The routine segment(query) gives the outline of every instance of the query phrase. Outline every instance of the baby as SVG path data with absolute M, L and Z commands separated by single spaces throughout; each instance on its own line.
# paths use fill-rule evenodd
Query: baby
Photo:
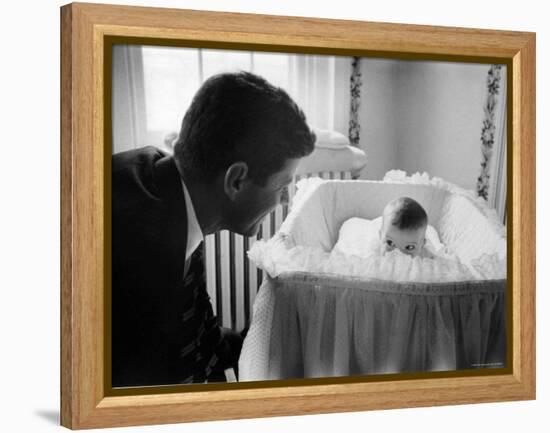
M 362 257 L 373 255 L 383 255 L 387 252 L 397 249 L 401 252 L 412 257 L 435 258 L 435 253 L 443 247 L 439 240 L 439 236 L 434 228 L 428 225 L 428 217 L 422 206 L 413 199 L 406 197 L 400 197 L 388 203 L 384 208 L 382 216 L 371 220 L 355 217 L 351 218 L 343 223 L 339 231 L 339 238 L 333 250 L 346 255 L 354 255 Z
M 428 225 L 428 217 L 423 207 L 416 201 L 408 197 L 400 197 L 388 203 L 383 210 L 382 223 L 379 234 L 382 252 L 388 252 L 398 248 L 403 253 L 414 257 L 433 258 L 433 254 L 426 248 L 426 232 Z

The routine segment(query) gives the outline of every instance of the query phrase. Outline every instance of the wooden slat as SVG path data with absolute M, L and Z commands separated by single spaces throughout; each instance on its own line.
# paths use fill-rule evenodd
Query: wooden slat
M 214 287 L 216 291 L 216 313 L 219 323 L 224 323 L 224 308 L 223 306 L 224 302 L 222 281 L 223 277 L 222 268 L 222 259 L 221 232 L 214 233 L 214 253 L 215 251 L 214 265 L 215 273 L 214 271 L 215 283 Z
M 309 52 L 326 53 L 332 49 L 353 50 L 362 55 L 390 55 L 416 59 L 420 55 L 429 56 L 446 55 L 444 56 L 511 58 L 522 48 L 530 33 L 419 25 L 412 25 L 296 17 L 210 12 L 162 8 L 146 8 L 108 5 L 77 4 L 78 9 L 92 21 L 101 24 L 105 32 L 127 36 L 178 39 L 202 41 L 215 41 L 252 44 L 250 36 L 254 35 L 253 43 L 260 46 L 267 44 L 279 46 L 283 50 L 289 50 L 292 46 Z
M 244 281 L 244 271 L 245 263 L 243 259 L 244 257 L 244 243 L 243 236 L 235 235 L 235 251 L 234 255 L 235 283 L 234 291 L 235 295 L 235 320 L 233 329 L 239 331 L 244 328 L 245 321 Z
M 73 303 L 72 288 L 73 262 L 72 233 L 73 203 L 72 189 L 73 181 L 72 162 L 73 154 L 72 141 L 73 74 L 72 55 L 73 49 L 72 8 L 62 8 L 61 13 L 61 27 L 62 31 L 61 46 L 61 98 L 63 102 L 61 108 L 61 159 L 60 163 L 61 173 L 61 230 L 60 234 L 61 254 L 60 260 L 61 268 L 61 336 L 61 352 L 60 356 L 61 366 L 61 424 L 73 429 L 73 418 L 76 417 L 77 397 L 74 393 L 77 385 L 75 382 L 78 378 L 73 373 L 73 362 L 79 359 L 73 349 Z
M 268 229 L 269 224 L 265 224 L 265 220 L 263 224 L 262 222 L 262 227 L 257 236 L 257 240 L 261 240 L 261 239 L 265 240 L 269 238 L 269 227 Z M 256 293 L 260 287 L 263 280 L 263 272 L 260 268 L 256 268 Z
M 249 275 L 250 287 L 248 292 L 249 294 L 249 308 L 252 313 L 253 310 L 253 304 L 255 300 L 257 289 L 259 285 L 258 280 L 258 271 L 256 266 L 249 260 Z M 249 244 L 251 248 L 257 238 L 254 237 L 249 238 Z
M 527 398 L 535 398 L 536 386 L 536 361 L 535 356 L 536 334 L 535 324 L 536 304 L 536 262 L 535 258 L 536 230 L 536 207 L 535 203 L 536 191 L 536 164 L 535 129 L 536 109 L 535 100 L 536 76 L 535 61 L 536 53 L 534 35 L 526 43 L 519 54 L 514 57 L 513 72 L 513 113 L 512 148 L 513 157 L 512 162 L 513 171 L 509 172 L 509 182 L 513 185 L 512 202 L 510 220 L 513 227 L 512 236 L 508 236 L 508 251 L 512 251 L 513 264 L 512 268 L 513 316 L 513 351 L 514 373 L 521 382 Z M 512 238 L 513 244 L 509 243 Z
M 232 232 L 228 232 L 229 248 L 228 247 L 229 269 L 229 292 L 230 314 L 231 319 L 230 324 L 231 329 L 236 329 L 237 311 L 237 306 L 236 299 L 237 295 L 236 276 L 236 267 L 237 265 L 236 258 L 235 239 L 236 235 Z
M 232 318 L 231 298 L 231 273 L 230 266 L 231 262 L 230 241 L 230 233 L 226 230 L 220 231 L 220 264 L 219 271 L 221 274 L 220 281 L 221 279 L 221 290 L 217 293 L 221 295 L 222 303 L 222 318 L 221 322 L 224 327 L 232 328 Z
M 250 290 L 251 285 L 250 276 L 250 262 L 247 256 L 247 252 L 250 248 L 250 242 L 248 237 L 243 237 L 243 254 L 242 258 L 243 262 L 243 296 L 244 322 L 245 322 L 244 326 L 249 327 L 250 324 L 252 308 Z
M 215 237 L 214 235 L 207 235 L 205 238 L 205 269 L 206 275 L 207 291 L 211 299 L 211 303 L 213 307 L 215 316 L 217 314 L 217 301 L 218 297 L 216 287 L 216 252 L 215 248 L 216 244 Z

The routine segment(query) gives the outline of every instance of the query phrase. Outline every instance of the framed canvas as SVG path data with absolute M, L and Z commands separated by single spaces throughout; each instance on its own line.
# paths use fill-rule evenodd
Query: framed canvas
M 61 425 L 74 429 L 260 417 L 535 399 L 535 37 L 532 33 L 197 11 L 74 3 L 61 7 Z M 491 282 L 491 293 L 501 292 L 501 317 L 506 327 L 500 331 L 502 357 L 492 365 L 490 356 L 484 364 L 465 363 L 453 368 L 383 369 L 372 374 L 353 374 L 353 370 L 320 370 L 311 374 L 290 372 L 275 375 L 272 367 L 245 380 L 222 382 L 211 381 L 189 384 L 167 381 L 116 384 L 113 368 L 113 343 L 112 253 L 113 225 L 112 154 L 155 140 L 169 152 L 179 131 L 163 123 L 169 116 L 181 116 L 183 112 L 154 114 L 157 126 L 146 128 L 151 119 L 144 111 L 143 98 L 169 100 L 173 87 L 162 93 L 133 92 L 147 77 L 145 54 L 151 57 L 149 74 L 158 73 L 154 62 L 166 62 L 168 50 L 185 50 L 191 56 L 206 56 L 213 52 L 240 53 L 252 63 L 269 54 L 292 55 L 297 64 L 330 59 L 332 67 L 325 77 L 333 78 L 341 59 L 346 59 L 343 85 L 353 95 L 345 101 L 346 110 L 332 110 L 331 129 L 349 129 L 349 143 L 359 143 L 358 101 L 353 98 L 359 91 L 361 79 L 359 61 L 370 58 L 376 73 L 390 70 L 398 74 L 413 64 L 419 81 L 426 79 L 424 65 L 463 65 L 484 66 L 479 110 L 485 116 L 479 126 L 481 171 L 474 185 L 481 200 L 491 200 L 505 223 L 506 278 Z M 228 266 L 215 264 L 225 256 L 244 255 L 250 246 L 247 240 L 223 234 L 205 240 L 206 247 L 212 246 L 212 269 L 206 257 L 209 290 L 218 317 L 229 327 L 262 333 L 249 321 L 259 299 L 253 300 L 263 274 L 245 259 L 241 269 L 229 258 Z M 498 193 L 488 194 L 486 182 L 498 175 L 486 169 L 495 142 L 505 143 L 499 152 L 502 169 Z M 384 159 L 384 143 L 365 157 L 360 168 L 351 165 L 349 177 L 357 178 L 370 157 Z M 287 208 L 262 227 L 264 238 L 272 236 L 288 212 Z M 204 61 L 196 71 L 200 81 L 216 72 L 215 64 L 208 73 Z M 421 106 L 424 95 L 410 92 L 411 110 Z M 456 163 L 457 154 L 435 147 L 433 151 Z M 500 85 L 501 105 L 501 114 L 495 114 L 495 98 Z M 404 131 L 414 153 L 420 142 Z M 248 290 L 238 295 L 233 287 L 238 279 Z M 501 116 L 500 134 L 493 124 L 495 116 Z M 284 281 L 284 276 L 265 276 L 268 281 Z M 307 173 L 320 171 L 313 159 Z M 274 67 L 274 57 L 264 58 L 269 69 Z M 131 75 L 132 62 L 137 62 L 139 73 Z M 324 100 L 313 101 L 311 107 L 323 106 Z M 317 120 L 322 123 L 324 113 L 316 111 Z M 446 75 L 437 85 L 453 81 Z M 402 87 L 387 86 L 395 93 Z M 318 129 L 317 139 L 327 130 Z M 402 86 L 411 75 L 403 75 Z

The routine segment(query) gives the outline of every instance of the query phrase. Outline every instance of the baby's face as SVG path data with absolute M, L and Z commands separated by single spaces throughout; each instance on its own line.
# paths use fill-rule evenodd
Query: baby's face
M 391 224 L 384 224 L 380 234 L 383 251 L 388 252 L 397 248 L 403 253 L 415 257 L 421 254 L 425 244 L 425 237 L 426 227 L 421 227 L 417 229 L 408 229 L 406 230 L 400 229 Z

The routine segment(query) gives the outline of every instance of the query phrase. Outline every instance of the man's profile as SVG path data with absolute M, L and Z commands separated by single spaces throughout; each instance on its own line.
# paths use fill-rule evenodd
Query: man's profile
M 262 78 L 248 72 L 214 75 L 199 89 L 185 115 L 172 157 L 152 146 L 114 154 L 112 161 L 112 386 L 139 386 L 217 381 L 224 369 L 236 366 L 242 341 L 236 333 L 221 329 L 214 315 L 204 283 L 201 252 L 203 236 L 225 229 L 247 236 L 255 236 L 263 218 L 282 200 L 300 159 L 313 151 L 315 138 L 307 124 L 304 114 L 284 90 L 274 87 Z

